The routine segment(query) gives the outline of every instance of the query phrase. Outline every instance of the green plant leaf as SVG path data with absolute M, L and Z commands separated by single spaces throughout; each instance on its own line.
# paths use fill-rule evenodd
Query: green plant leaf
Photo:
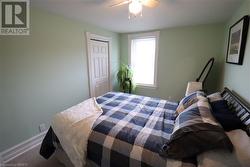
M 117 79 L 119 84 L 120 90 L 120 91 L 129 92 L 130 86 L 130 84 L 129 79 L 132 83 L 131 87 L 132 91 L 135 89 L 135 84 L 133 82 L 133 72 L 131 68 L 127 65 L 126 64 L 122 64 L 120 67 L 120 68 L 117 74 Z

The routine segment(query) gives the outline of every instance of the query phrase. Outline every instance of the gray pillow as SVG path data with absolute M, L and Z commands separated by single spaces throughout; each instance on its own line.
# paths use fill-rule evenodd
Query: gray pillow
M 231 153 L 227 151 L 223 150 L 212 150 L 201 154 L 197 157 L 198 167 L 241 167 L 249 167 L 250 165 L 250 139 L 245 132 L 246 131 L 238 130 L 232 130 L 234 131 L 227 132 L 227 134 L 231 141 L 234 147 L 234 151 Z

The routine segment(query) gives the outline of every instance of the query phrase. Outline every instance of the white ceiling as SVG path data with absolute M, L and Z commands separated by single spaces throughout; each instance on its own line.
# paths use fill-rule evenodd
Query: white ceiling
M 72 19 L 92 24 L 112 31 L 122 33 L 160 29 L 170 27 L 178 27 L 183 26 L 216 23 L 225 22 L 231 17 L 233 13 L 242 2 L 244 0 L 159 0 L 160 2 L 159 6 L 155 8 L 143 8 L 143 16 L 128 20 L 128 7 L 127 5 L 111 8 L 110 5 L 124 0 L 31 0 L 31 5 L 63 16 Z

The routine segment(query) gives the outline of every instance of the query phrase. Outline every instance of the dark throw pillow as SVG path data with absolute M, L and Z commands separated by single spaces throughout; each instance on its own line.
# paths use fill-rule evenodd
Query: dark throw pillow
M 221 124 L 225 131 L 229 131 L 237 129 L 245 129 L 245 125 L 242 123 L 240 119 L 236 114 L 229 110 L 226 100 L 220 100 L 218 101 L 210 102 L 210 104 L 212 108 L 212 113 L 213 115 L 220 124 Z
M 199 154 L 206 151 L 216 149 L 223 149 L 228 150 L 232 152 L 233 146 L 230 140 L 220 125 L 211 114 L 210 107 L 208 101 L 204 101 L 202 100 L 192 105 L 179 114 L 176 119 L 174 129 L 169 142 L 162 146 L 159 152 L 160 155 L 169 158 L 180 159 L 197 156 Z

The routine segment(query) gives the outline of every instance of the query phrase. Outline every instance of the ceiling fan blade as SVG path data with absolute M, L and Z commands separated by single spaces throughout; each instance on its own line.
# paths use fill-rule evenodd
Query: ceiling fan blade
M 143 0 L 142 3 L 144 6 L 152 8 L 158 6 L 159 4 L 159 0 Z
M 125 1 L 111 5 L 110 7 L 115 7 L 124 5 L 127 4 L 128 4 L 132 1 L 130 0 L 125 0 Z

